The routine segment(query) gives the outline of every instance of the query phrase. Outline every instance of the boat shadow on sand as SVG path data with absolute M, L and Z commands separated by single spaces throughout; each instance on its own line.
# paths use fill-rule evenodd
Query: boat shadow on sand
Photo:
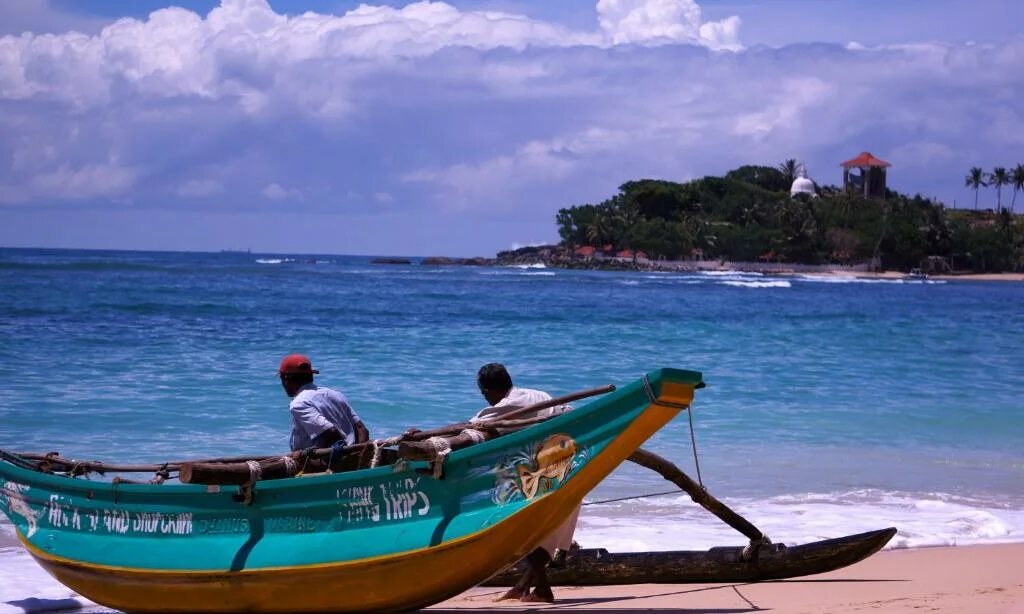
M 117 611 L 90 604 L 84 603 L 78 599 L 69 597 L 60 599 L 36 598 L 29 598 L 0 602 L 0 606 L 5 605 L 10 606 L 26 613 L 59 612 L 72 612 L 76 614 L 83 614 L 116 613 Z M 1 611 L 7 611 L 1 607 Z
M 771 610 L 771 607 L 760 607 L 740 590 L 760 584 L 795 584 L 907 582 L 903 579 L 861 578 L 820 578 L 822 579 L 777 580 L 752 583 L 722 584 L 696 587 L 646 594 L 597 597 L 564 597 L 551 604 L 535 604 L 518 606 L 512 601 L 500 605 L 492 602 L 502 591 L 472 592 L 457 599 L 466 604 L 479 603 L 479 607 L 443 607 L 421 610 L 433 614 L 461 614 L 504 611 L 508 612 L 566 610 L 574 612 L 609 614 L 632 614 L 639 611 L 721 614 L 736 614 Z M 658 607 L 646 602 L 647 600 L 680 597 L 710 591 L 731 591 L 746 603 L 747 607 L 724 608 L 680 607 L 676 606 Z M 607 607 L 617 602 L 621 603 L 622 607 Z M 633 601 L 643 602 L 631 607 Z
M 507 603 L 502 606 L 489 602 L 504 591 L 477 592 L 465 598 L 469 602 L 476 601 L 481 602 L 481 607 L 444 608 L 424 610 L 433 614 L 461 614 L 483 612 L 570 609 L 574 612 L 598 612 L 602 614 L 631 613 L 640 611 L 657 612 L 684 612 L 716 614 L 738 614 L 765 610 L 754 603 L 740 592 L 741 589 L 758 583 L 745 583 L 689 588 L 682 590 L 645 595 L 575 598 L 560 599 L 554 604 L 538 604 L 528 607 L 517 608 L 514 603 Z M 750 605 L 743 608 L 684 608 L 674 607 L 658 608 L 647 605 L 630 608 L 586 607 L 621 602 L 678 596 L 709 591 L 730 589 Z M 74 598 L 55 599 L 28 598 L 3 602 L 27 613 L 52 612 L 73 612 L 77 614 L 116 614 L 120 611 L 89 604 Z M 900 579 L 852 579 L 792 579 L 762 582 L 761 584 L 776 583 L 792 584 L 906 582 Z

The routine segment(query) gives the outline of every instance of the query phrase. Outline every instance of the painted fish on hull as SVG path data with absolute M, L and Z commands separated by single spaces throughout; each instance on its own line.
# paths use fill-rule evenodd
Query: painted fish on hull
M 575 441 L 569 435 L 557 434 L 546 438 L 537 448 L 533 467 L 522 464 L 516 466 L 520 482 L 520 488 L 526 499 L 533 499 L 541 489 L 542 481 L 547 480 L 559 482 L 564 481 L 572 465 L 577 449 Z

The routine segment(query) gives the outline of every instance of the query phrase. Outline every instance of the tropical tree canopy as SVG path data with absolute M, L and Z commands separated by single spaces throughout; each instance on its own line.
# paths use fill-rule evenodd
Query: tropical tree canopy
M 779 165 L 778 169 L 787 183 L 787 188 L 792 184 L 802 168 L 802 165 L 795 159 L 787 159 Z
M 710 176 L 683 183 L 643 178 L 621 184 L 618 193 L 599 203 L 578 205 L 560 209 L 556 216 L 559 234 L 565 246 L 644 250 L 651 259 L 679 260 L 700 257 L 740 262 L 770 258 L 788 262 L 814 264 L 862 262 L 878 256 L 886 268 L 910 269 L 929 256 L 942 256 L 960 268 L 981 271 L 1024 270 L 1024 220 L 1005 211 L 998 214 L 950 209 L 920 195 L 909 196 L 890 191 L 886 199 L 867 199 L 832 186 L 821 186 L 819 198 L 789 196 L 786 169 L 752 165 L 739 167 L 722 177 Z M 976 190 L 986 184 L 987 177 L 979 167 L 967 174 L 966 185 Z

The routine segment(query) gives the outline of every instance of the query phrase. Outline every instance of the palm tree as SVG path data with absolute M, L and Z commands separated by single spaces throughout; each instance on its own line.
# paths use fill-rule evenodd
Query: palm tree
M 631 249 L 634 237 L 636 233 L 636 227 L 640 220 L 640 214 L 637 208 L 630 204 L 623 204 L 613 215 L 614 224 L 618 233 L 616 240 L 624 248 Z
M 1011 202 L 1011 214 L 1014 212 L 1015 202 L 1018 191 L 1024 190 L 1024 164 L 1019 164 L 1011 171 L 1010 180 L 1013 186 L 1014 190 L 1013 198 Z
M 790 184 L 795 180 L 801 168 L 801 164 L 795 159 L 786 159 L 783 163 L 779 165 L 778 169 L 784 176 L 787 182 Z
M 1001 211 L 1001 187 L 1010 183 L 1009 175 L 1004 167 L 995 167 L 992 173 L 989 174 L 989 185 L 997 188 L 997 213 Z
M 980 187 L 985 187 L 988 185 L 984 179 L 985 175 L 983 170 L 979 167 L 972 167 L 969 172 L 965 180 L 965 186 L 974 189 L 976 194 L 975 203 L 975 210 L 978 210 L 978 193 Z
M 599 212 L 594 218 L 592 222 L 587 226 L 586 231 L 587 238 L 590 244 L 600 249 L 605 244 L 611 233 L 610 222 L 607 214 L 603 212 Z

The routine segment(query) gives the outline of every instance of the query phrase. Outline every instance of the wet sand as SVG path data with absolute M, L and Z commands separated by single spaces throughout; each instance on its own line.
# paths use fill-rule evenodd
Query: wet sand
M 513 611 L 537 610 L 623 612 L 710 612 L 719 614 L 770 611 L 774 614 L 804 614 L 863 612 L 959 612 L 981 614 L 1024 614 L 1024 543 L 1013 544 L 909 549 L 885 551 L 853 566 L 825 574 L 798 579 L 752 584 L 690 585 L 633 585 L 605 587 L 555 587 L 556 603 L 533 605 L 511 602 L 494 603 L 493 599 L 503 589 L 479 587 L 429 609 L 434 612 Z

